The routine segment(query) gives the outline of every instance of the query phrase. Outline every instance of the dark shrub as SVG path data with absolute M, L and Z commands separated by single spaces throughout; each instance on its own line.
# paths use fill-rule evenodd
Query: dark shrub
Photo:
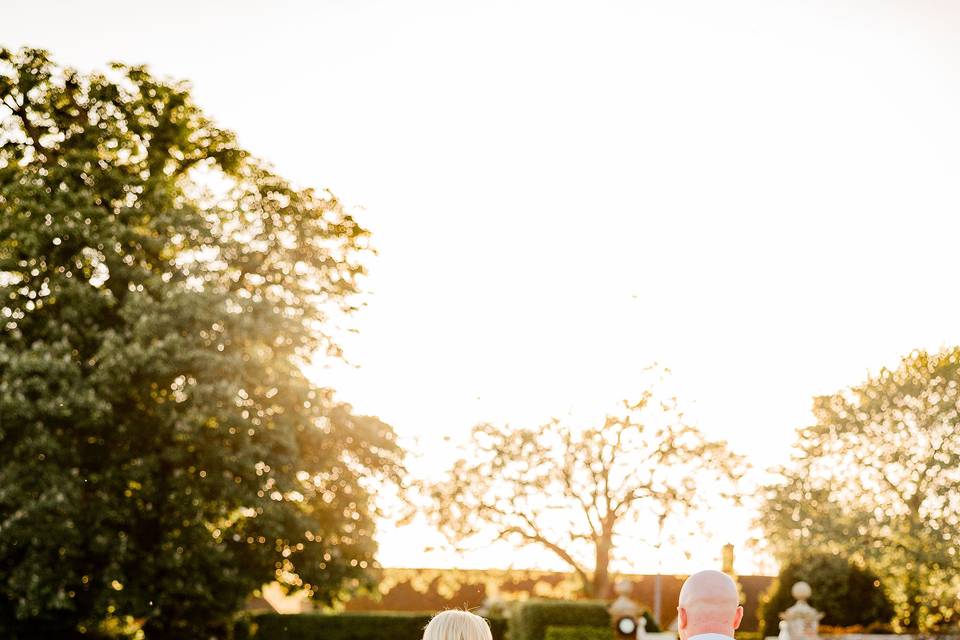
M 779 614 L 795 603 L 790 591 L 796 582 L 804 581 L 810 584 L 813 593 L 808 603 L 825 614 L 820 624 L 837 627 L 868 626 L 889 623 L 895 612 L 878 577 L 873 573 L 850 562 L 845 558 L 829 554 L 817 554 L 796 559 L 785 565 L 777 578 L 762 598 L 758 612 L 761 636 L 777 635 L 779 631 Z
M 235 640 L 349 640 L 420 640 L 424 628 L 432 617 L 432 613 L 382 612 L 365 613 L 319 614 L 261 614 L 237 624 Z M 507 622 L 501 618 L 490 618 L 489 622 L 494 640 L 504 640 Z

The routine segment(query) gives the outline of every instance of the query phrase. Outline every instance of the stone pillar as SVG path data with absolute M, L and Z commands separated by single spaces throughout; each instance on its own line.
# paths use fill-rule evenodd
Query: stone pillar
M 734 571 L 734 544 L 728 543 L 722 547 L 722 572 L 733 577 L 735 576 Z
M 721 571 L 727 575 L 733 580 L 737 588 L 739 602 L 742 606 L 745 602 L 745 597 L 742 586 L 738 578 L 734 569 L 734 563 L 735 549 L 733 544 L 727 542 L 722 549 L 722 564 Z
M 486 617 L 492 616 L 509 617 L 510 613 L 510 609 L 501 596 L 499 588 L 499 583 L 493 579 L 489 579 L 485 585 L 485 598 L 482 604 L 477 611 L 478 615 Z
M 793 585 L 791 593 L 797 602 L 780 615 L 786 626 L 787 635 L 790 640 L 817 640 L 819 620 L 824 616 L 806 602 L 812 594 L 810 586 L 805 582 L 798 582 Z
M 617 599 L 612 603 L 608 609 L 613 627 L 614 637 L 622 640 L 640 638 L 645 626 L 645 621 L 642 617 L 642 607 L 629 597 L 633 589 L 633 583 L 628 580 L 620 580 L 615 585 L 615 591 L 618 595 Z M 639 621 L 643 620 L 643 626 Z
M 778 640 L 790 640 L 789 632 L 788 627 L 788 623 L 784 620 L 779 621 L 779 635 L 777 636 Z

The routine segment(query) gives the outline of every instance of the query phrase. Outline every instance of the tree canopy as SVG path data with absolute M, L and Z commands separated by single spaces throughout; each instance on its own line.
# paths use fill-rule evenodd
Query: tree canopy
M 54 64 L 43 50 L 0 51 L 0 438 L 0 628 L 8 638 L 24 628 L 62 637 L 141 625 L 149 638 L 210 637 L 226 628 L 231 614 L 263 583 L 275 580 L 327 603 L 367 583 L 375 552 L 371 481 L 398 479 L 402 460 L 391 428 L 376 418 L 360 416 L 306 379 L 301 368 L 317 350 L 339 353 L 330 331 L 332 318 L 351 311 L 368 251 L 368 234 L 329 193 L 297 189 L 239 147 L 233 134 L 213 124 L 192 101 L 188 86 L 155 78 L 143 67 L 113 65 L 107 73 L 85 74 Z
M 460 544 L 498 539 L 545 548 L 566 563 L 580 580 L 586 595 L 605 597 L 609 589 L 611 559 L 624 523 L 642 518 L 658 524 L 671 513 L 695 507 L 698 497 L 716 493 L 703 488 L 711 485 L 719 492 L 742 475 L 742 460 L 729 452 L 724 443 L 709 441 L 694 427 L 686 424 L 674 398 L 660 398 L 652 387 L 597 426 L 581 430 L 555 419 L 543 425 L 521 428 L 481 424 L 473 429 L 465 456 L 455 461 L 441 480 L 428 484 L 430 518 L 452 542 Z
M 884 369 L 861 384 L 814 400 L 815 425 L 798 430 L 792 461 L 778 470 L 779 479 L 768 487 L 758 521 L 775 556 L 788 563 L 799 550 L 842 554 L 866 565 L 882 577 L 897 608 L 896 624 L 901 628 L 931 630 L 957 621 L 956 599 L 960 589 L 957 543 L 960 527 L 960 348 L 934 353 L 917 351 L 904 358 L 897 369 Z

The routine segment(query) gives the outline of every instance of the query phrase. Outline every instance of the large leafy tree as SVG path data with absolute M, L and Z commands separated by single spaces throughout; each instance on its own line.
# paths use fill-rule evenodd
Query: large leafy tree
M 960 349 L 949 349 L 937 353 L 913 352 L 896 369 L 883 369 L 860 385 L 814 400 L 815 424 L 799 430 L 791 462 L 779 469 L 779 479 L 768 487 L 758 521 L 774 554 L 783 562 L 789 562 L 798 550 L 837 553 L 866 564 L 884 579 L 897 610 L 896 624 L 901 628 L 931 630 L 957 621 L 956 599 L 960 589 L 958 547 L 960 528 Z
M 523 428 L 482 424 L 474 428 L 464 456 L 454 462 L 441 479 L 427 484 L 430 517 L 451 542 L 461 547 L 492 539 L 544 548 L 565 562 L 579 579 L 584 595 L 606 598 L 610 585 L 610 562 L 627 524 L 641 519 L 659 524 L 672 513 L 692 511 L 699 503 L 699 498 L 722 495 L 742 474 L 742 459 L 730 453 L 724 443 L 707 440 L 697 428 L 686 424 L 674 398 L 661 398 L 654 386 L 597 425 L 583 430 L 554 420 L 542 425 Z
M 115 65 L 107 74 L 84 74 L 54 65 L 42 50 L 0 51 L 0 450 L 0 625 L 6 638 L 31 633 L 63 638 L 141 625 L 148 638 L 210 637 L 225 630 L 231 614 L 263 583 L 276 580 L 326 603 L 367 582 L 375 556 L 370 481 L 397 479 L 401 461 L 391 428 L 375 418 L 359 416 L 305 379 L 301 367 L 317 350 L 338 353 L 328 331 L 332 316 L 351 311 L 369 235 L 329 194 L 296 189 L 239 148 L 233 136 L 204 118 L 184 85 L 155 79 L 144 68 Z

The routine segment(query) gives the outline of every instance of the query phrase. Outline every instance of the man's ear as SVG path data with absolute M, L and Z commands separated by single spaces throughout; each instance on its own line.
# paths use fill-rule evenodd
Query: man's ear
M 738 629 L 742 621 L 744 610 L 742 606 L 738 606 L 734 620 L 733 629 Z
M 688 615 L 686 609 L 682 607 L 677 607 L 678 615 L 678 629 L 686 629 L 688 622 Z

